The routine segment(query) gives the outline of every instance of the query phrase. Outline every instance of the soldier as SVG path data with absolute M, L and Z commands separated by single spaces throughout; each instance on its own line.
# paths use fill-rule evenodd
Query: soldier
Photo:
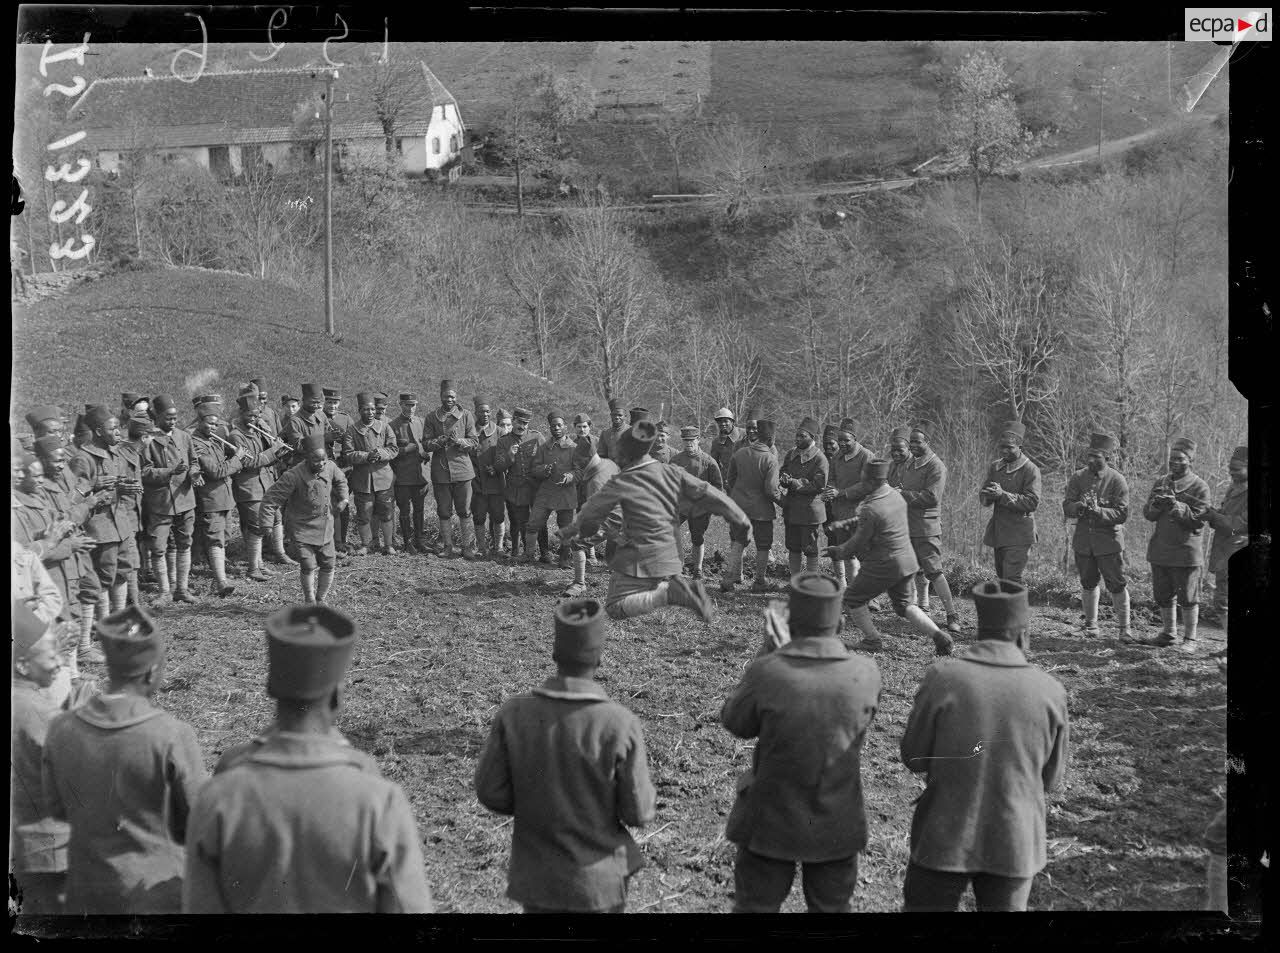
M 857 574 L 849 583 L 844 596 L 853 623 L 865 636 L 855 647 L 867 651 L 878 651 L 882 646 L 882 637 L 872 620 L 868 602 L 882 593 L 888 592 L 895 613 L 906 620 L 918 631 L 931 637 L 938 655 L 951 653 L 953 643 L 914 602 L 914 578 L 919 566 L 910 542 L 906 501 L 887 482 L 889 461 L 881 459 L 871 461 L 863 471 L 871 491 L 859 505 L 855 515 L 856 529 L 852 538 L 840 546 L 827 549 L 826 555 L 834 559 L 844 559 L 856 554 L 862 560 Z
M 21 892 L 20 914 L 28 916 L 61 914 L 66 881 L 67 852 L 70 830 L 66 822 L 54 817 L 43 788 L 42 765 L 50 723 L 61 711 L 48 692 L 62 670 L 54 629 L 21 601 L 12 602 L 12 642 L 11 825 L 10 829 L 11 897 L 15 884 Z
M 182 910 L 188 914 L 305 913 L 434 913 L 413 811 L 400 785 L 382 778 L 374 758 L 352 747 L 334 726 L 346 695 L 342 684 L 361 633 L 352 619 L 326 606 L 294 605 L 274 613 L 266 621 L 268 664 L 267 691 L 276 701 L 276 720 L 268 732 L 226 752 L 197 798 L 189 822 Z
M 442 380 L 440 386 L 441 406 L 427 415 L 424 425 L 424 448 L 432 451 L 431 476 L 440 526 L 441 547 L 439 555 L 451 559 L 455 554 L 451 521 L 455 510 L 458 514 L 464 558 L 471 559 L 476 555 L 473 523 L 469 520 L 471 488 L 475 475 L 470 453 L 477 443 L 475 420 L 471 412 L 458 405 L 456 388 L 452 380 Z
M 819 561 L 817 540 L 818 528 L 825 518 L 825 504 L 820 495 L 827 485 L 829 474 L 827 460 L 814 438 L 820 433 L 818 423 L 814 418 L 806 417 L 801 422 L 795 435 L 795 447 L 785 455 L 779 476 L 779 485 L 787 491 L 783 503 L 785 538 L 791 576 L 802 570 L 817 571 Z
M 375 419 L 385 421 L 387 408 L 389 404 L 389 396 L 383 392 L 379 391 L 374 393 Z
M 617 507 L 621 508 L 621 532 L 610 564 L 611 574 L 605 609 L 612 619 L 643 615 L 670 604 L 690 608 L 705 622 L 710 622 L 712 602 L 700 580 L 685 581 L 679 574 L 682 568 L 675 541 L 678 514 L 682 501 L 701 503 L 714 514 L 723 515 L 734 527 L 748 527 L 747 515 L 725 494 L 679 468 L 660 464 L 648 455 L 657 435 L 653 422 L 642 419 L 617 442 L 619 473 L 587 501 L 572 524 L 558 532 L 558 543 L 562 546 L 579 534 L 592 538 Z
M 403 549 L 406 553 L 427 554 L 424 517 L 430 477 L 430 454 L 423 446 L 423 420 L 414 413 L 419 403 L 414 392 L 403 392 L 398 395 L 401 414 L 390 422 L 399 453 L 392 462 L 396 506 L 399 513 Z
M 745 431 L 736 426 L 733 412 L 727 407 L 721 407 L 715 414 L 717 433 L 711 444 L 709 453 L 716 463 L 722 475 L 727 472 L 729 462 L 739 443 L 745 436 Z
M 504 476 L 505 482 L 504 492 L 511 533 L 511 558 L 515 559 L 519 554 L 537 485 L 534 475 L 534 461 L 542 442 L 540 435 L 527 430 L 533 413 L 525 408 L 515 407 L 512 432 L 497 441 L 493 457 L 493 469 Z M 539 531 L 538 542 L 545 554 L 547 548 L 544 528 Z M 523 555 L 529 556 L 527 545 Z
M 48 435 L 57 435 L 60 439 L 65 437 L 66 426 L 62 418 L 62 411 L 55 405 L 38 405 L 26 414 L 25 419 L 32 430 L 33 441 Z
M 250 384 L 255 388 L 259 401 L 259 424 L 274 437 L 281 435 L 282 421 L 280 416 L 274 408 L 270 406 L 268 391 L 263 377 L 252 378 Z
M 728 592 L 743 581 L 742 566 L 749 528 L 756 546 L 754 592 L 769 592 L 767 577 L 769 554 L 773 541 L 775 512 L 774 505 L 780 494 L 780 465 L 772 446 L 774 431 L 774 421 L 756 419 L 749 422 L 747 433 L 756 433 L 756 439 L 745 447 L 735 451 L 725 477 L 725 484 L 731 498 L 749 518 L 749 527 L 731 527 L 731 543 L 729 555 L 720 585 L 722 591 Z
M 328 417 L 324 413 L 325 400 L 322 386 L 314 383 L 304 383 L 301 390 L 302 396 L 302 409 L 300 414 L 296 412 L 288 417 L 283 427 L 282 435 L 295 453 L 299 453 L 303 439 L 313 433 L 320 433 L 325 437 L 326 449 L 333 444 L 333 438 L 330 432 L 332 428 Z
M 1046 795 L 1061 783 L 1068 761 L 1069 728 L 1066 691 L 1059 681 L 1028 663 L 1022 650 L 1029 613 L 1026 590 L 1020 585 L 1003 580 L 978 584 L 973 591 L 978 620 L 978 638 L 954 657 L 930 665 L 919 687 L 900 746 L 901 761 L 913 772 L 926 773 L 926 788 L 917 800 L 911 828 L 910 859 L 904 884 L 904 911 L 956 911 L 965 888 L 972 883 L 978 911 L 1024 911 L 1033 878 L 1046 864 Z
M 105 490 L 111 491 L 108 497 L 95 506 L 86 525 L 86 532 L 96 543 L 91 555 L 94 568 L 94 577 L 98 582 L 96 616 L 101 620 L 111 611 L 123 607 L 127 594 L 127 581 L 119 563 L 119 552 L 125 529 L 120 523 L 127 521 L 126 511 L 132 504 L 133 488 L 128 482 L 128 464 L 119 450 L 120 434 L 119 419 L 105 407 L 95 404 L 85 415 L 92 437 L 71 460 L 69 467 L 95 493 Z
M 695 427 L 685 427 L 680 430 L 683 448 L 671 461 L 673 465 L 680 466 L 697 479 L 705 481 L 718 490 L 724 491 L 723 476 L 717 461 L 709 454 L 701 450 L 699 443 L 699 430 Z M 702 579 L 705 547 L 705 534 L 710 524 L 710 513 L 695 505 L 691 505 L 687 510 L 681 509 L 680 522 L 688 521 L 692 547 L 690 576 L 695 579 Z
M 499 407 L 496 413 L 496 422 L 498 429 L 498 436 L 504 436 L 512 431 L 512 417 L 511 413 L 503 408 Z
M 612 459 L 612 453 L 618 439 L 627 428 L 627 413 L 622 407 L 620 399 L 616 397 L 610 397 L 608 403 L 611 426 L 601 434 L 598 447 L 598 453 L 602 459 Z
M 126 577 L 128 602 L 139 604 L 139 576 L 144 563 L 149 563 L 149 542 L 143 527 L 143 494 L 142 473 L 149 445 L 158 429 L 146 413 L 136 412 L 126 423 L 127 438 L 120 443 L 120 453 L 127 463 L 127 478 L 139 487 L 139 491 L 123 510 L 121 527 L 122 539 L 119 559 Z
M 1213 601 L 1208 614 L 1225 632 L 1228 622 L 1228 581 L 1229 559 L 1231 555 L 1248 545 L 1248 446 L 1239 446 L 1234 450 L 1228 466 L 1231 483 L 1220 506 L 1206 510 L 1206 521 L 1215 530 L 1210 553 L 1209 569 L 1214 575 Z
M 600 457 L 596 446 L 589 436 L 578 436 L 574 469 L 582 472 L 582 478 L 577 487 L 580 508 L 613 477 L 621 471 L 615 462 Z M 573 552 L 574 580 L 561 596 L 575 598 L 584 594 L 586 590 L 586 569 L 588 564 L 594 562 L 595 540 L 578 538 L 571 545 Z M 620 519 L 610 523 L 610 528 L 620 525 Z
M 539 481 L 532 503 L 529 523 L 525 527 L 525 562 L 531 562 L 529 552 L 534 535 L 546 527 L 548 518 L 554 512 L 558 528 L 563 529 L 573 522 L 577 501 L 576 484 L 581 481 L 581 471 L 575 467 L 576 441 L 566 433 L 566 423 L 563 411 L 553 410 L 547 416 L 549 439 L 538 448 L 533 461 L 533 474 Z M 572 568 L 568 544 L 561 544 L 559 554 L 559 568 Z M 545 561 L 550 562 L 549 553 Z
M 531 692 L 506 699 L 495 717 L 476 768 L 474 783 L 479 802 L 492 811 L 514 817 L 507 896 L 522 905 L 525 913 L 622 913 L 625 907 L 629 878 L 643 866 L 643 855 L 626 828 L 646 826 L 655 817 L 656 793 L 651 785 L 641 721 L 628 709 L 610 699 L 595 680 L 606 636 L 606 614 L 596 600 L 570 600 L 556 606 L 553 656 L 557 673 Z
M 164 638 L 151 617 L 139 606 L 129 606 L 97 623 L 109 678 L 108 688 L 76 708 L 57 716 L 50 724 L 43 757 L 43 786 L 53 817 L 70 822 L 65 913 L 74 915 L 107 914 L 174 914 L 180 912 L 186 823 L 196 792 L 207 776 L 202 754 L 193 729 L 153 704 L 164 670 Z
M 487 398 L 477 397 L 473 401 L 475 409 L 477 442 L 473 455 L 473 466 L 476 476 L 472 491 L 471 511 L 476 537 L 477 558 L 501 552 L 505 517 L 504 480 L 502 474 L 492 471 L 493 455 L 500 434 L 497 424 L 491 420 L 491 407 Z M 487 518 L 489 533 L 484 532 Z
M 387 555 L 394 555 L 393 473 L 390 463 L 399 453 L 394 432 L 385 420 L 376 420 L 376 407 L 372 392 L 361 392 L 356 396 L 361 421 L 347 428 L 343 437 L 343 459 L 353 465 L 348 480 L 350 489 L 355 495 L 357 514 L 356 522 L 361 544 L 353 555 L 366 555 L 373 544 L 372 521 L 380 523 L 385 543 L 382 552 Z
M 241 469 L 232 476 L 232 492 L 239 514 L 243 537 L 248 553 L 247 578 L 257 581 L 268 581 L 271 577 L 263 565 L 264 536 L 273 530 L 272 526 L 263 522 L 261 511 L 263 497 L 276 480 L 276 463 L 289 460 L 291 453 L 289 446 L 261 429 L 261 404 L 253 393 L 241 395 L 238 401 L 239 413 L 237 421 L 230 433 L 230 441 L 243 453 Z
M 1183 615 L 1183 638 L 1179 649 L 1188 654 L 1196 652 L 1199 584 L 1204 562 L 1202 532 L 1206 513 L 1210 506 L 1210 491 L 1205 481 L 1191 471 L 1197 442 L 1182 436 L 1173 442 L 1169 456 L 1168 473 L 1156 481 L 1144 507 L 1144 518 L 1156 524 L 1148 544 L 1147 557 L 1151 567 L 1153 598 L 1160 611 L 1163 626 L 1157 637 L 1147 644 L 1163 647 L 1177 644 L 1174 632 L 1176 627 L 1175 600 Z
M 326 450 L 330 458 L 342 471 L 345 478 L 350 482 L 352 469 L 351 464 L 345 458 L 342 450 L 344 437 L 347 431 L 355 422 L 351 416 L 339 409 L 341 396 L 337 388 L 327 388 L 323 389 L 325 401 L 324 412 L 329 422 L 326 440 Z M 345 559 L 349 552 L 348 542 L 351 514 L 351 507 L 338 511 L 335 523 L 335 551 Z
M 850 418 L 843 418 L 836 431 L 837 451 L 831 462 L 829 483 L 820 496 L 830 504 L 832 520 L 829 531 L 830 546 L 840 547 L 852 538 L 854 528 L 847 522 L 855 515 L 858 505 L 869 491 L 869 485 L 864 478 L 864 470 L 874 455 L 857 441 L 854 421 Z M 854 578 L 859 569 L 857 559 L 844 559 L 832 564 L 833 576 L 846 585 Z M 895 430 L 891 438 L 891 448 L 895 438 L 901 436 L 905 460 L 906 436 L 905 428 L 902 433 Z
M 1086 467 L 1075 472 L 1070 479 L 1064 493 L 1063 511 L 1065 516 L 1076 520 L 1072 543 L 1082 589 L 1083 635 L 1098 637 L 1099 582 L 1104 581 L 1112 599 L 1118 623 L 1120 641 L 1130 641 L 1130 603 L 1124 571 L 1124 545 L 1123 526 L 1128 516 L 1128 486 L 1124 476 L 1108 465 L 1110 456 L 1119 448 L 1116 439 L 1111 434 L 1091 434 Z
M 261 520 L 274 522 L 281 507 L 292 556 L 300 565 L 300 580 L 304 603 L 324 602 L 332 583 L 336 561 L 333 508 L 345 509 L 350 506 L 348 483 L 341 470 L 327 457 L 324 433 L 313 433 L 305 437 L 298 452 L 303 459 L 283 474 L 264 495 L 261 508 Z
M 882 681 L 874 660 L 852 654 L 840 640 L 842 585 L 834 577 L 807 571 L 792 577 L 786 619 L 779 617 L 780 600 L 766 611 L 766 637 L 759 653 L 724 703 L 720 715 L 724 727 L 740 739 L 756 739 L 751 768 L 737 784 L 737 796 L 727 823 L 725 838 L 736 844 L 734 913 L 777 913 L 790 890 L 797 862 L 801 866 L 805 899 L 810 912 L 850 912 L 850 901 L 857 884 L 858 854 L 866 848 L 867 830 L 860 775 L 860 752 L 877 710 Z
M 122 407 L 120 420 L 126 420 L 138 413 L 147 414 L 150 407 L 148 399 L 143 395 L 130 392 L 126 392 L 121 394 Z
M 590 416 L 585 413 L 580 413 L 574 416 L 573 425 L 573 431 L 572 436 L 576 443 L 581 437 L 586 436 L 591 440 L 594 449 L 599 440 L 598 436 L 592 433 L 592 422 Z
M 200 421 L 192 438 L 193 449 L 199 463 L 203 480 L 196 493 L 199 504 L 197 521 L 202 527 L 214 576 L 214 593 L 223 598 L 232 594 L 235 588 L 227 581 L 225 553 L 230 514 L 237 507 L 230 480 L 252 460 L 252 454 L 218 435 L 221 424 L 221 405 L 206 403 L 199 406 Z
M 906 502 L 910 541 L 920 568 L 915 580 L 917 603 L 923 611 L 928 612 L 930 587 L 942 602 L 946 615 L 946 630 L 957 634 L 961 628 L 952 593 L 942 567 L 940 505 L 945 490 L 946 468 L 929 446 L 928 439 L 932 424 L 921 421 L 910 428 L 908 445 L 909 457 L 897 469 L 896 477 L 890 477 L 890 485 L 895 487 Z
M 72 511 L 71 501 L 59 501 L 55 490 L 45 490 L 44 485 L 45 470 L 41 456 L 25 453 L 14 461 L 11 506 L 11 530 L 14 542 L 21 545 L 40 561 L 59 594 L 59 613 L 65 618 L 79 620 L 78 594 L 79 588 L 79 554 L 91 552 L 95 541 L 81 532 L 80 525 L 87 516 L 89 507 L 83 504 L 74 507 L 74 514 L 80 518 L 74 521 L 63 515 L 63 507 Z M 43 440 L 47 455 L 64 455 L 62 448 L 56 444 L 57 437 L 46 436 L 37 441 L 37 448 Z
M 287 421 L 300 412 L 301 400 L 297 397 L 287 394 L 283 394 L 280 399 L 280 409 L 278 413 L 279 428 L 277 433 L 283 435 Z
M 669 425 L 664 419 L 656 422 L 657 438 L 650 454 L 655 459 L 663 463 L 670 463 L 674 454 L 668 445 L 669 433 Z
M 195 488 L 203 484 L 204 480 L 191 436 L 187 431 L 177 426 L 178 408 L 170 396 L 162 394 L 155 397 L 153 405 L 159 432 L 154 434 L 145 454 L 142 471 L 144 520 L 147 532 L 149 553 L 161 596 L 169 592 L 172 577 L 172 601 L 177 602 L 198 602 L 189 589 L 192 540 L 195 522 L 196 502 Z
M 1034 513 L 1042 495 L 1040 470 L 1020 449 L 1027 429 L 1019 420 L 1006 423 L 998 438 L 999 458 L 990 465 L 985 481 L 979 492 L 979 500 L 984 507 L 993 507 L 982 544 L 993 548 L 995 571 L 998 578 L 1021 583 L 1030 548 L 1037 538 Z

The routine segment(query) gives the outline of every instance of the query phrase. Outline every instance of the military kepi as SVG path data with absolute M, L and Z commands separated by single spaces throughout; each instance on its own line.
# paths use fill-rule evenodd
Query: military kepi
M 17 659 L 24 657 L 48 632 L 49 625 L 38 617 L 25 602 L 14 600 L 13 605 L 13 619 L 12 658 Z
M 887 478 L 890 467 L 890 461 L 883 459 L 874 459 L 865 464 L 864 473 L 867 479 L 882 480 Z
M 657 428 L 651 420 L 640 420 L 619 435 L 618 446 L 625 456 L 631 458 L 637 458 L 648 452 L 654 444 L 657 434 Z
M 359 637 L 359 630 L 353 619 L 335 609 L 321 605 L 292 605 L 271 615 L 266 622 L 268 665 L 267 691 L 273 698 L 303 701 L 312 701 L 324 698 L 343 681 Z
M 556 662 L 583 665 L 597 665 L 600 661 L 606 634 L 606 615 L 602 606 L 597 600 L 589 599 L 566 600 L 556 607 L 553 658 Z
M 162 660 L 164 651 L 163 637 L 152 616 L 139 606 L 129 605 L 93 624 L 101 643 L 107 669 L 113 677 L 130 678 L 141 676 Z
M 823 573 L 807 571 L 794 575 L 790 580 L 789 603 L 789 629 L 793 638 L 833 635 L 839 631 L 842 609 L 842 587 L 834 577 Z
M 978 618 L 978 638 L 1004 638 L 1011 642 L 1025 629 L 1029 621 L 1029 608 L 1027 591 L 1024 586 L 1007 580 L 982 582 L 973 588 L 972 593 Z

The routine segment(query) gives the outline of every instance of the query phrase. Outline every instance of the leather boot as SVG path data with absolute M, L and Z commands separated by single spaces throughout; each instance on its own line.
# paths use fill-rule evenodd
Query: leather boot
M 522 552 L 519 561 L 523 564 L 528 564 L 536 562 L 537 540 L 538 532 L 535 528 L 531 528 L 526 524 L 523 533 L 523 541 Z
M 703 575 L 703 566 L 705 550 L 705 544 L 697 544 L 692 546 L 691 551 L 691 567 L 690 574 L 693 579 L 701 579 Z
M 416 540 L 412 528 L 411 520 L 403 517 L 400 521 L 400 532 L 402 540 L 402 548 L 405 553 L 413 553 L 417 551 Z
M 745 545 L 737 542 L 732 542 L 721 578 L 720 587 L 723 592 L 733 591 L 734 586 L 742 581 L 742 565 Z
M 1083 634 L 1087 637 L 1097 637 L 1100 633 L 1097 621 L 1100 598 L 1100 588 L 1096 586 L 1091 589 L 1082 589 L 1083 623 Z

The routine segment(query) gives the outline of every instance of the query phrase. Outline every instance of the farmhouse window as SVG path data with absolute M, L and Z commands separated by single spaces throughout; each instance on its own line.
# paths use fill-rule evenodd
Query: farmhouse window
M 398 137 L 395 142 L 396 153 L 403 154 L 403 139 Z
M 450 136 L 450 143 L 449 148 L 451 153 L 458 152 L 458 137 L 455 133 Z
M 432 148 L 433 154 L 439 155 L 441 151 L 441 145 L 439 137 L 432 137 Z

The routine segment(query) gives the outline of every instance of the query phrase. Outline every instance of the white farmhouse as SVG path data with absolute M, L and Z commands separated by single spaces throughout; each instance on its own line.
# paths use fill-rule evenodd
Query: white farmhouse
M 115 172 L 130 153 L 139 152 L 197 164 L 223 176 L 240 174 L 246 166 L 262 163 L 283 171 L 323 157 L 323 122 L 316 120 L 329 72 L 320 68 L 210 72 L 189 83 L 171 76 L 150 75 L 94 80 L 68 111 L 68 121 L 88 133 L 81 146 L 95 156 L 98 168 Z M 398 104 L 392 142 L 406 173 L 420 174 L 447 166 L 461 155 L 467 133 L 456 100 L 424 63 L 420 75 L 413 69 L 394 95 Z M 350 65 L 339 70 L 333 93 L 332 134 L 339 163 L 346 157 L 377 157 L 387 152 L 386 137 L 361 74 L 375 68 Z

